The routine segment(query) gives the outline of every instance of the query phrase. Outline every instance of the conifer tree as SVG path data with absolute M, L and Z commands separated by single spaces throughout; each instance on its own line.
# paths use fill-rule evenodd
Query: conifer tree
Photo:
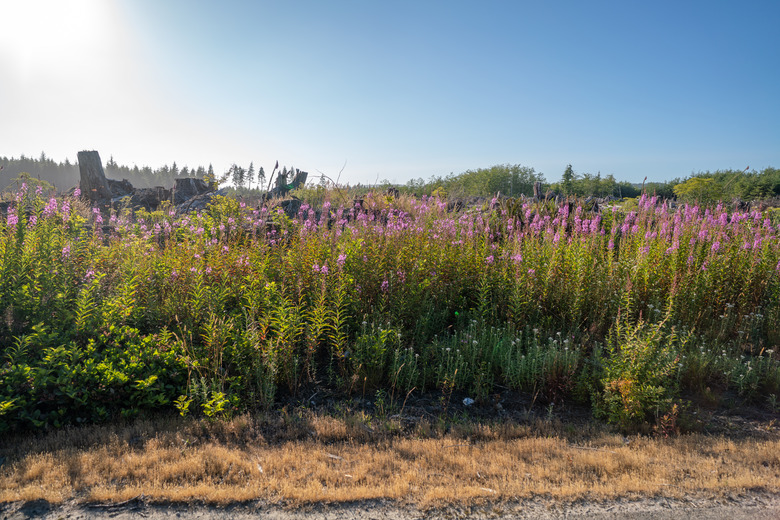
M 253 163 L 251 161 L 248 169 L 246 173 L 246 180 L 248 185 L 248 189 L 252 189 L 252 183 L 255 176 L 255 171 Z

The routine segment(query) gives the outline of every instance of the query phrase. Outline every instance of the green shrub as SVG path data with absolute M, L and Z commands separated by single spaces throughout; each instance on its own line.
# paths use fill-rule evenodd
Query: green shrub
M 596 414 L 626 430 L 634 429 L 649 420 L 656 419 L 670 411 L 679 390 L 679 376 L 682 366 L 680 356 L 687 340 L 678 336 L 673 327 L 667 327 L 665 322 L 651 324 L 641 320 L 633 325 L 619 318 L 607 339 L 607 356 L 602 360 L 601 394 L 595 396 L 594 410 Z

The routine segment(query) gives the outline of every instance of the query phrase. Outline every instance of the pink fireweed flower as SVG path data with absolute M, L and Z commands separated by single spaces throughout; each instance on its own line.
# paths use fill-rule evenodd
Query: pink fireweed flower
M 529 275 L 534 275 L 535 273 L 535 269 L 529 269 L 528 272 Z
M 61 258 L 65 259 L 70 257 L 71 249 L 70 245 L 68 244 L 62 248 L 61 254 Z
M 73 195 L 74 198 L 79 198 L 81 195 L 81 191 L 79 187 L 78 187 L 74 190 Z
M 9 227 L 13 227 L 17 225 L 19 220 L 15 210 L 14 208 L 9 208 L 7 214 L 7 224 Z
M 387 293 L 389 290 L 389 282 L 386 280 L 384 280 L 381 285 L 381 291 Z
M 347 255 L 345 254 L 340 254 L 337 260 L 337 264 L 340 269 L 343 269 L 344 266 L 346 261 Z
M 328 274 L 329 271 L 327 263 L 326 263 L 321 266 L 320 271 L 321 274 Z
M 492 264 L 494 261 L 494 256 L 492 255 L 490 255 L 486 257 L 485 262 L 488 264 Z
M 56 198 L 52 197 L 44 209 L 42 214 L 44 218 L 48 218 L 55 214 L 58 206 Z
M 21 187 L 15 198 L 16 202 L 20 202 L 24 197 L 27 193 L 27 185 L 26 183 L 22 183 Z
M 35 215 L 31 215 L 28 221 L 28 227 L 30 228 L 34 227 L 37 223 L 37 216 Z
M 711 247 L 711 251 L 715 253 L 717 253 L 720 249 L 720 245 L 721 245 L 719 241 L 714 241 Z
M 596 216 L 595 218 L 591 219 L 590 224 L 590 232 L 595 234 L 598 231 L 601 218 L 600 216 Z

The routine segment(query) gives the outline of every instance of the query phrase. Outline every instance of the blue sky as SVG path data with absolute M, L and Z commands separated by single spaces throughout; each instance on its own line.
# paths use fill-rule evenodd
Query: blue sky
M 556 182 L 570 162 L 576 172 L 611 174 L 622 181 L 667 180 L 703 170 L 780 167 L 780 48 L 775 31 L 780 20 L 780 1 L 700 2 L 577 1 L 445 2 L 162 0 L 30 0 L 0 4 L 0 71 L 0 156 L 47 154 L 56 160 L 75 159 L 77 150 L 94 149 L 120 163 L 156 166 L 177 161 L 180 166 L 213 163 L 218 173 L 235 163 L 271 168 L 275 161 L 335 177 L 343 167 L 341 181 L 369 183 L 384 179 L 399 183 L 504 163 L 528 165 Z

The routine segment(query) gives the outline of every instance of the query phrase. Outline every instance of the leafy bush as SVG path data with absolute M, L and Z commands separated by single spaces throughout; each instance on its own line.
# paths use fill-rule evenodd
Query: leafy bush
M 665 322 L 653 324 L 642 321 L 632 325 L 619 319 L 607 338 L 607 355 L 603 360 L 603 375 L 601 379 L 601 394 L 595 396 L 595 413 L 627 430 L 632 429 L 652 418 L 658 418 L 671 410 L 679 389 L 679 376 L 682 367 L 681 354 L 685 346 L 686 338 L 680 338 L 672 327 L 667 327 Z

